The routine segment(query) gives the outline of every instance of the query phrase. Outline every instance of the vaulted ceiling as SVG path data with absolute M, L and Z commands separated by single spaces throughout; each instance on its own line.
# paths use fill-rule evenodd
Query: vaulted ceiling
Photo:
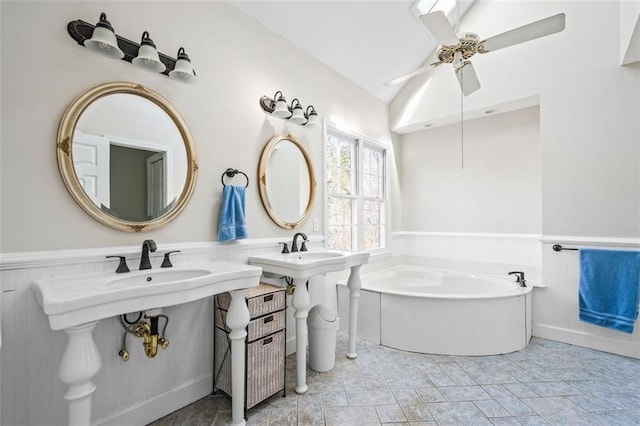
M 419 21 L 412 7 L 416 6 L 416 0 L 368 1 L 325 1 L 246 1 L 230 0 L 231 3 L 267 27 L 383 101 L 389 102 L 401 88 L 401 84 L 389 88 L 383 83 L 419 68 L 437 46 L 437 43 Z M 468 1 L 462 1 L 460 11 L 468 7 Z M 429 8 L 436 0 L 425 0 Z M 450 20 L 455 21 L 455 13 L 451 13 Z

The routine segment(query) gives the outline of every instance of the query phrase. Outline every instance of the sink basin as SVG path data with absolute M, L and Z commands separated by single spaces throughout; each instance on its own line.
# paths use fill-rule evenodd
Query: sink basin
M 210 270 L 203 268 L 198 269 L 190 268 L 172 268 L 168 269 L 138 271 L 132 274 L 119 274 L 115 277 L 106 279 L 103 284 L 108 288 L 144 286 L 163 284 L 175 281 L 190 280 L 203 277 L 211 273 Z
M 223 261 L 215 261 L 161 269 L 153 269 L 120 274 L 113 272 L 94 273 L 36 280 L 33 285 L 36 298 L 49 318 L 50 325 L 53 330 L 59 330 L 117 315 L 185 303 L 220 293 L 258 285 L 261 272 L 259 267 Z
M 296 258 L 298 260 L 306 260 L 304 261 L 313 260 L 332 259 L 334 258 L 343 257 L 345 253 L 339 252 L 326 251 L 314 252 L 310 252 L 306 252 L 290 253 L 289 255 Z
M 307 279 L 314 275 L 346 269 L 354 265 L 362 264 L 367 262 L 369 255 L 368 253 L 363 253 L 333 250 L 316 250 L 312 251 L 300 252 L 283 254 L 281 253 L 255 256 L 249 257 L 249 263 L 253 265 L 259 266 L 266 272 L 288 276 L 295 279 Z

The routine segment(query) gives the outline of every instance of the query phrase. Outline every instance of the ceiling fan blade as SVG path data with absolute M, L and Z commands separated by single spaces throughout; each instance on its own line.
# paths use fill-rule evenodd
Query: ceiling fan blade
M 562 31 L 565 27 L 565 14 L 561 13 L 526 25 L 491 37 L 482 42 L 484 49 L 484 53 L 490 52 L 552 34 Z
M 474 92 L 480 88 L 480 83 L 472 64 L 470 61 L 464 59 L 461 51 L 456 51 L 454 55 L 453 62 L 454 70 L 464 97 Z
M 389 81 L 385 83 L 385 86 L 392 86 L 405 81 L 408 80 L 413 77 L 424 73 L 428 71 L 434 67 L 431 65 L 427 65 L 422 67 L 421 67 L 412 72 L 408 73 L 404 75 Z
M 458 79 L 460 86 L 464 96 L 467 96 L 479 89 L 481 86 L 478 78 L 474 68 L 471 62 L 467 60 L 463 62 L 461 66 L 455 70 L 456 75 Z
M 459 41 L 455 32 L 443 11 L 436 11 L 436 12 L 425 14 L 420 16 L 420 20 L 427 29 L 441 45 L 452 46 L 459 44 Z

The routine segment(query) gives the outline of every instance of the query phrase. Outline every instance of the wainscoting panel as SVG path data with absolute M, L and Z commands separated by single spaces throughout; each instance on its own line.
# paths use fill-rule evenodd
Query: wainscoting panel
M 392 249 L 394 256 L 400 256 L 399 261 L 414 264 L 419 264 L 433 267 L 504 275 L 510 271 L 516 270 L 525 272 L 528 281 L 533 285 L 545 285 L 540 282 L 541 272 L 541 255 L 540 236 L 527 234 L 477 234 L 455 233 L 415 232 L 397 232 L 392 234 Z

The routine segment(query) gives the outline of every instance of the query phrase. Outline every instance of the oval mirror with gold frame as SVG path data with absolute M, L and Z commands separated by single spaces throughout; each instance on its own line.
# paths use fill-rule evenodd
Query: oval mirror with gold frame
M 111 82 L 91 88 L 73 101 L 64 114 L 59 127 L 56 152 L 59 170 L 69 192 L 82 209 L 97 221 L 114 229 L 131 232 L 149 231 L 165 225 L 172 220 L 184 209 L 194 190 L 198 169 L 197 156 L 192 136 L 185 122 L 173 105 L 159 94 L 141 85 L 128 82 Z
M 262 203 L 270 218 L 279 226 L 286 229 L 293 229 L 299 226 L 308 218 L 314 202 L 316 182 L 314 176 L 314 172 L 310 156 L 299 140 L 291 134 L 273 136 L 264 147 L 260 160 L 258 172 L 259 180 L 259 190 Z

